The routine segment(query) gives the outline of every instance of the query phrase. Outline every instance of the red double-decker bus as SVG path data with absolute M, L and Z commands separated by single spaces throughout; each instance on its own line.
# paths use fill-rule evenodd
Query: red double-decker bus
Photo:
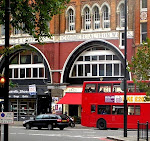
M 84 126 L 91 127 L 96 127 L 100 129 L 113 128 L 124 128 L 124 93 L 121 89 L 120 85 L 122 81 L 101 81 L 97 82 L 83 82 L 82 101 L 81 124 Z M 150 120 L 150 110 L 149 112 L 150 107 L 150 103 L 144 101 L 144 96 L 145 98 L 146 93 L 133 83 L 133 81 L 127 81 L 127 105 L 128 109 L 127 122 L 127 128 L 130 129 L 136 129 L 137 127 L 137 120 L 141 123 L 145 123 Z

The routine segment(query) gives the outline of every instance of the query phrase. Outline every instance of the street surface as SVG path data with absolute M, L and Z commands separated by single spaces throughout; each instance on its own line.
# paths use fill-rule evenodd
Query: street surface
M 105 138 L 108 136 L 123 136 L 123 131 L 122 129 L 116 130 L 109 130 L 111 129 L 105 130 L 99 130 L 96 128 L 73 128 L 69 127 L 62 130 L 57 129 L 57 128 L 53 130 L 49 130 L 45 128 L 46 129 L 37 130 L 37 128 L 33 128 L 29 130 L 26 130 L 24 127 L 20 126 L 9 126 L 9 141 L 110 141 L 110 140 Z M 135 130 L 130 130 L 132 131 L 128 131 L 128 136 L 137 136 L 137 131 Z M 2 131 L 2 135 L 1 139 L 3 137 L 3 133 Z M 3 140 L 4 139 L 0 140 L 3 141 Z

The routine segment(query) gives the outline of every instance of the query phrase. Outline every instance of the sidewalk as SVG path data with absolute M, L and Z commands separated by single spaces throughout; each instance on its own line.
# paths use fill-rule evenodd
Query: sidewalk
M 108 139 L 116 141 L 137 141 L 137 137 L 133 136 L 128 137 L 124 137 L 120 136 L 121 137 L 111 136 L 107 136 L 107 140 Z M 146 139 L 141 139 L 138 141 L 146 141 Z

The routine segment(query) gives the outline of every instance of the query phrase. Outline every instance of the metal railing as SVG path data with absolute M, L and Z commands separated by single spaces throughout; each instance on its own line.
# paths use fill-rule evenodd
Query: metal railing
M 137 124 L 138 124 L 138 130 L 137 137 L 137 141 L 141 140 L 139 139 L 143 139 L 147 141 L 148 141 L 148 126 L 149 126 L 148 122 L 144 123 L 139 123 L 139 120 Z

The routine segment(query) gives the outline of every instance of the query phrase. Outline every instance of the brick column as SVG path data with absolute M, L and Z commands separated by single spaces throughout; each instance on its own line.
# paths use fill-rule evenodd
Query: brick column
M 150 40 L 150 0 L 147 0 L 147 36 Z

